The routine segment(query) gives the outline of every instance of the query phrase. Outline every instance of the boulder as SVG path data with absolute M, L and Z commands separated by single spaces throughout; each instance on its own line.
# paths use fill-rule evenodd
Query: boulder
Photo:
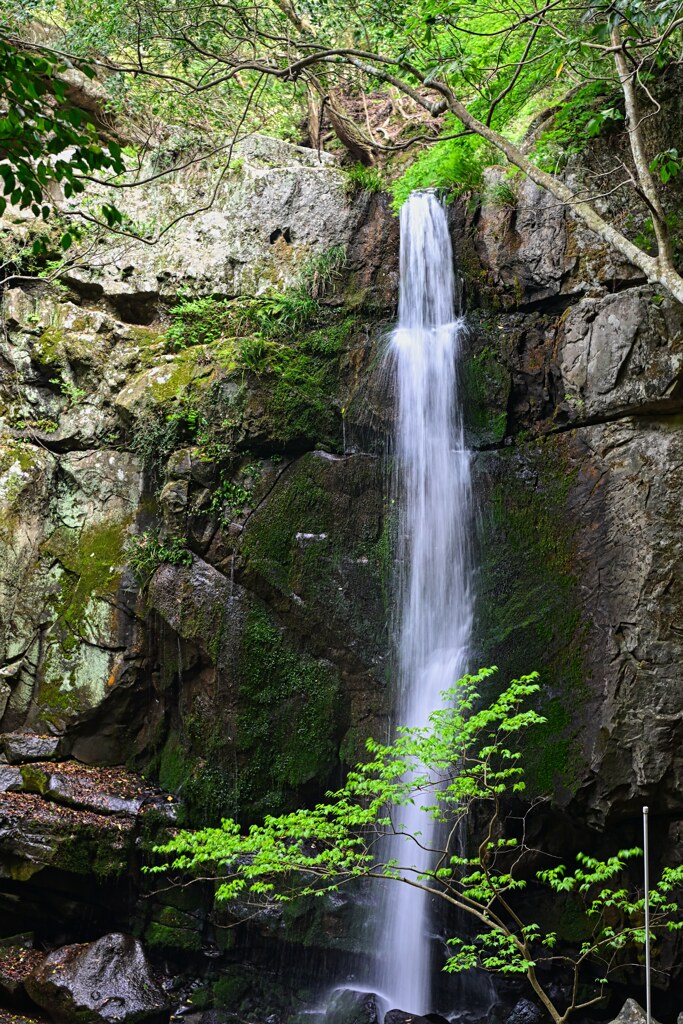
M 647 1018 L 646 1012 L 633 998 L 627 999 L 618 1015 L 610 1024 L 646 1024 Z M 657 1024 L 653 1017 L 652 1024 Z M 680 1020 L 682 1015 L 678 1015 Z
M 378 997 L 375 993 L 348 988 L 335 990 L 328 1004 L 325 1019 L 328 1024 L 378 1024 L 381 1020 L 381 1014 Z
M 544 1019 L 544 1014 L 542 1010 L 528 999 L 522 998 L 515 1005 L 507 1018 L 507 1024 L 537 1024 Z
M 384 1024 L 431 1024 L 432 1020 L 435 1015 L 423 1016 L 406 1012 L 398 1009 L 392 1009 L 384 1016 Z
M 6 733 L 1 737 L 2 747 L 8 761 L 12 764 L 52 758 L 57 751 L 60 737 L 27 733 Z
M 0 993 L 12 1000 L 21 992 L 25 978 L 43 961 L 45 954 L 37 950 L 18 944 L 13 944 L 0 948 Z
M 140 942 L 131 936 L 113 932 L 92 943 L 66 946 L 53 952 L 25 981 L 26 990 L 34 1001 L 46 1010 L 58 1024 L 104 1024 L 111 1021 L 132 1024 L 142 1021 L 160 1023 L 168 1020 L 169 1011 L 166 996 L 153 977 Z
M 18 767 L 9 765 L 0 765 L 0 793 L 19 791 L 23 788 L 23 780 L 21 771 Z

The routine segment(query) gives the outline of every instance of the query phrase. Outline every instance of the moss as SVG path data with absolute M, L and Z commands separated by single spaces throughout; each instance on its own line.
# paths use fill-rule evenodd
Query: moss
M 208 385 L 208 380 L 212 375 L 212 370 L 208 367 L 200 365 L 201 348 L 197 350 L 191 350 L 184 352 L 173 362 L 156 368 L 148 373 L 149 392 L 153 399 L 155 404 L 165 406 L 187 391 L 191 384 L 194 387 Z
M 358 324 L 357 318 L 352 316 L 343 319 L 337 323 L 331 324 L 325 328 L 309 332 L 303 336 L 299 343 L 299 347 L 303 352 L 314 355 L 327 356 L 340 354 L 349 344 Z
M 183 750 L 175 732 L 171 732 L 162 750 L 158 772 L 160 787 L 173 793 L 178 793 L 187 774 L 188 768 Z
M 315 534 L 328 533 L 334 521 L 331 494 L 320 485 L 316 477 L 315 468 L 307 458 L 301 461 L 287 479 L 284 486 L 275 493 L 264 510 L 252 518 L 242 545 L 242 552 L 255 570 L 275 585 L 287 592 L 291 589 L 290 579 L 294 558 L 296 535 L 300 532 Z
M 194 1009 L 202 1010 L 207 1009 L 213 1005 L 213 992 L 211 988 L 206 986 L 194 990 L 190 997 L 190 1003 Z
M 384 609 L 388 617 L 391 610 L 391 580 L 395 565 L 396 533 L 398 526 L 398 515 L 392 498 L 390 505 L 384 509 L 384 513 L 382 525 L 382 531 L 372 553 L 376 562 L 380 584 Z
M 327 443 L 336 448 L 340 440 L 340 413 L 332 406 L 331 397 L 335 390 L 336 376 L 333 367 L 324 363 L 320 365 L 317 360 L 304 354 L 297 354 L 277 377 L 272 390 L 269 412 L 274 428 L 273 437 L 284 445 L 303 438 L 313 438 L 317 444 Z
M 87 823 L 75 827 L 66 842 L 60 843 L 54 862 L 54 866 L 71 873 L 89 875 L 93 874 L 100 878 L 106 878 L 120 876 L 127 870 L 132 837 L 129 833 L 117 832 L 110 828 L 103 829 Z
M 462 369 L 462 383 L 464 395 L 465 425 L 474 447 L 482 447 L 500 442 L 505 435 L 507 426 L 507 404 L 511 385 L 510 372 L 501 362 L 495 350 L 488 346 L 464 361 Z
M 13 466 L 18 466 L 22 473 L 29 473 L 33 470 L 40 467 L 40 462 L 37 450 L 20 441 L 10 441 L 4 440 L 0 449 L 0 475 L 5 475 Z
M 337 758 L 336 722 L 338 681 L 330 667 L 296 651 L 288 645 L 265 610 L 252 610 L 242 636 L 240 655 L 240 706 L 238 744 L 240 752 L 246 755 L 240 781 L 244 798 L 264 811 L 282 806 L 296 789 L 306 783 L 324 780 Z
M 236 660 L 238 668 L 237 706 L 228 721 L 220 721 L 198 701 L 184 721 L 184 741 L 172 732 L 161 753 L 159 775 L 161 784 L 182 796 L 189 825 L 216 823 L 226 815 L 245 822 L 298 805 L 309 786 L 322 787 L 337 762 L 338 734 L 338 678 L 331 667 L 299 652 L 286 641 L 266 611 L 261 608 L 252 610 L 245 623 Z
M 149 946 L 167 950 L 189 953 L 200 953 L 202 946 L 201 936 L 196 932 L 186 928 L 171 927 L 157 922 L 151 922 L 146 929 L 144 937 L 146 942 Z
M 60 328 L 48 327 L 34 343 L 31 355 L 34 362 L 43 369 L 51 371 L 56 370 L 63 366 L 66 360 L 64 345 L 65 340 L 64 331 Z
M 41 712 L 41 718 L 54 724 L 62 720 L 64 716 L 81 709 L 81 701 L 77 690 L 66 690 L 61 687 L 58 682 L 53 682 L 43 679 L 40 684 L 39 692 L 36 697 L 36 702 Z M 44 666 L 44 673 L 48 667 Z
M 222 1009 L 235 1010 L 247 994 L 251 986 L 250 980 L 241 973 L 239 967 L 235 967 L 213 984 L 213 997 L 215 1006 Z
M 576 789 L 583 764 L 578 743 L 580 709 L 588 694 L 583 679 L 583 648 L 585 627 L 580 618 L 578 583 L 573 571 L 573 533 L 566 514 L 567 497 L 576 474 L 567 457 L 564 440 L 558 437 L 526 444 L 518 450 L 500 451 L 486 460 L 492 479 L 484 513 L 478 610 L 477 645 L 481 662 L 499 664 L 501 682 L 533 670 L 540 671 L 542 686 L 539 710 L 547 717 L 547 724 L 526 734 L 527 782 L 534 793 Z
M 127 518 L 90 525 L 81 531 L 64 527 L 58 528 L 45 543 L 42 550 L 58 560 L 66 572 L 62 585 L 62 591 L 56 608 L 60 622 L 70 628 L 72 635 L 81 636 L 86 609 L 92 598 L 116 594 L 123 569 L 123 554 L 126 531 L 131 519 Z
M 190 915 L 170 906 L 163 906 L 159 912 L 157 917 L 158 923 L 166 926 L 172 928 L 192 929 L 197 927 L 197 923 Z
M 47 791 L 49 780 L 49 776 L 46 771 L 34 765 L 25 765 L 20 768 L 23 786 L 26 792 L 36 793 L 44 796 Z

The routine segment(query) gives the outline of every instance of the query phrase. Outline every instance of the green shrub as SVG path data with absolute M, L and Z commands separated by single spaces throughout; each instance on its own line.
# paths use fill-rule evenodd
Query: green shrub
M 534 150 L 534 161 L 538 166 L 547 171 L 555 173 L 565 166 L 570 157 L 583 151 L 593 137 L 599 134 L 605 124 L 624 118 L 621 112 L 613 106 L 598 109 L 598 101 L 607 102 L 604 82 L 596 82 L 581 87 L 568 99 L 560 104 L 552 122 L 552 128 L 542 133 L 536 143 Z
M 467 136 L 462 138 L 437 142 L 428 149 L 424 150 L 415 161 L 390 188 L 393 198 L 392 206 L 396 212 L 413 191 L 429 188 L 447 189 L 454 194 L 479 190 L 483 182 L 483 168 L 497 159 L 490 146 L 477 136 Z
M 166 332 L 166 340 L 175 350 L 202 344 L 210 344 L 225 336 L 235 334 L 236 305 L 228 300 L 217 299 L 209 296 L 195 299 L 184 299 L 170 310 L 171 324 Z
M 345 188 L 346 194 L 350 197 L 354 196 L 362 192 L 371 193 L 378 193 L 384 191 L 384 184 L 381 172 L 375 167 L 367 167 L 359 163 L 357 163 L 346 171 L 346 179 Z
M 137 582 L 143 587 L 147 584 L 158 566 L 164 563 L 188 566 L 192 564 L 192 553 L 186 548 L 184 539 L 176 538 L 162 541 L 155 531 L 147 531 L 129 539 L 125 552 L 128 564 Z
M 515 209 L 517 203 L 517 194 L 512 184 L 506 180 L 501 180 L 489 187 L 486 192 L 486 198 L 494 207 Z

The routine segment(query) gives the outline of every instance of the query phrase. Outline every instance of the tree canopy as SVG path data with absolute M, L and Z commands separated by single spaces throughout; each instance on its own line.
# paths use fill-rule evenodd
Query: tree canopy
M 683 278 L 679 275 L 662 188 L 680 171 L 678 149 L 658 143 L 653 124 L 660 112 L 657 81 L 681 59 L 682 0 L 489 0 L 402 0 L 398 4 L 377 0 L 301 0 L 202 0 L 198 3 L 137 0 L 129 4 L 110 0 L 39 0 L 28 10 L 14 0 L 4 0 L 5 19 L 23 39 L 36 18 L 50 24 L 49 43 L 30 43 L 31 54 L 66 54 L 89 61 L 107 81 L 113 107 L 147 126 L 140 134 L 156 141 L 175 124 L 176 137 L 225 129 L 235 137 L 260 127 L 295 138 L 305 111 L 309 144 L 320 145 L 326 124 L 355 159 L 370 165 L 398 150 L 448 142 L 450 185 L 467 189 L 492 156 L 520 171 L 553 196 L 651 282 L 660 284 L 683 302 Z M 586 139 L 617 123 L 627 139 L 624 151 L 615 151 L 613 166 L 600 175 L 562 173 L 568 150 L 577 152 L 570 135 L 539 147 L 524 142 L 530 124 L 546 110 L 571 108 L 574 134 Z M 605 208 L 605 198 L 617 195 L 642 211 L 654 236 L 654 245 L 645 245 Z M 379 91 L 392 96 L 395 115 L 404 121 L 398 134 L 372 122 L 368 104 Z M 427 164 L 426 182 L 413 175 L 410 184 L 430 184 Z

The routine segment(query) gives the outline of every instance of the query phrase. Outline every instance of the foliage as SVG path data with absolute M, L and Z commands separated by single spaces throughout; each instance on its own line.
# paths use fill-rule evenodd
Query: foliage
M 339 280 L 346 261 L 346 247 L 338 245 L 306 260 L 300 268 L 297 279 L 293 285 L 281 292 L 273 291 L 253 299 L 223 299 L 212 296 L 196 298 L 180 296 L 180 301 L 170 309 L 171 324 L 166 331 L 166 341 L 175 349 L 214 343 L 221 339 L 240 339 L 238 353 L 241 363 L 253 369 L 268 353 L 267 339 L 287 336 L 321 317 L 322 311 L 318 301 Z
M 86 178 L 104 170 L 120 174 L 125 168 L 120 148 L 113 141 L 104 146 L 87 114 L 68 103 L 68 85 L 58 77 L 67 67 L 65 62 L 46 48 L 33 54 L 14 36 L 0 8 L 0 78 L 3 96 L 3 112 L 0 118 L 0 146 L 3 158 L 0 168 L 4 197 L 0 197 L 0 216 L 9 202 L 22 209 L 30 209 L 37 218 L 48 219 L 53 206 L 49 187 L 60 184 L 67 198 L 84 191 Z M 71 245 L 74 235 L 68 228 L 61 236 L 60 244 L 64 250 Z M 89 78 L 94 78 L 94 70 L 86 63 L 80 63 L 80 70 Z M 44 242 L 38 237 L 33 245 L 36 253 L 44 251 Z
M 212 516 L 217 517 L 221 524 L 228 525 L 236 516 L 241 515 L 251 499 L 252 495 L 251 490 L 244 486 L 243 482 L 237 482 L 222 474 L 217 487 L 212 494 L 210 503 L 207 511 Z M 242 472 L 241 477 L 245 482 L 252 472 L 256 476 L 259 467 L 248 466 Z
M 552 172 L 565 166 L 570 157 L 580 154 L 605 125 L 623 120 L 623 113 L 614 106 L 607 107 L 599 110 L 596 105 L 600 100 L 605 101 L 606 86 L 602 81 L 586 85 L 578 89 L 561 104 L 552 119 L 552 127 L 542 132 L 534 147 L 535 159 L 539 166 Z
M 367 167 L 360 163 L 357 163 L 346 170 L 346 182 L 345 187 L 348 195 L 353 196 L 361 192 L 372 193 L 381 193 L 384 189 L 384 183 L 382 175 L 378 168 L 374 167 Z
M 140 586 L 145 587 L 158 567 L 164 563 L 187 566 L 192 565 L 192 554 L 187 548 L 183 539 L 177 537 L 162 540 L 156 531 L 147 531 L 131 538 L 127 544 L 125 551 L 127 562 L 133 575 Z
M 181 403 L 180 408 L 168 416 L 161 411 L 150 411 L 136 422 L 136 426 L 129 443 L 132 452 L 139 457 L 144 467 L 149 470 L 157 470 L 180 445 L 187 419 L 188 411 L 186 403 Z M 189 408 L 189 414 L 191 418 L 196 414 L 194 408 Z
M 682 165 L 682 161 L 679 156 L 678 149 L 672 148 L 658 154 L 653 160 L 650 166 L 650 170 L 658 175 L 662 183 L 666 184 L 680 173 Z
M 319 298 L 340 279 L 347 260 L 347 251 L 345 245 L 336 245 L 305 261 L 302 268 L 298 287 L 309 294 L 313 298 Z
M 393 743 L 367 742 L 369 760 L 351 771 L 345 785 L 313 808 L 265 818 L 263 825 L 252 825 L 245 836 L 236 821 L 224 820 L 220 828 L 181 833 L 156 850 L 170 862 L 153 870 L 211 871 L 219 877 L 218 900 L 238 897 L 287 901 L 301 895 L 320 896 L 357 877 L 378 877 L 418 886 L 468 915 L 481 929 L 472 940 L 453 936 L 446 971 L 461 971 L 476 966 L 499 973 L 524 973 L 556 1024 L 562 1024 L 570 1013 L 599 1001 L 605 980 L 626 947 L 643 943 L 643 893 L 633 892 L 625 880 L 626 867 L 641 851 L 627 848 L 603 861 L 580 852 L 573 868 L 546 856 L 546 866 L 539 866 L 539 852 L 526 846 L 527 810 L 510 817 L 506 809 L 521 799 L 526 787 L 520 741 L 524 732 L 545 722 L 527 703 L 539 689 L 535 673 L 512 682 L 488 704 L 479 696 L 494 670 L 488 669 L 463 679 L 443 695 L 444 705 L 432 712 L 425 728 L 401 727 Z M 557 953 L 558 935 L 524 919 L 522 894 L 538 885 L 573 901 L 588 922 L 588 935 L 578 951 Z M 683 867 L 666 869 L 650 895 L 652 933 L 682 928 L 673 894 L 683 883 Z M 401 822 L 401 807 L 417 802 L 425 816 L 443 824 L 444 843 L 432 850 L 429 867 L 420 862 L 421 835 L 407 833 Z M 536 970 L 546 962 L 565 966 L 573 978 L 571 1002 L 560 1011 L 543 985 Z M 457 837 L 469 816 L 481 824 L 482 840 L 473 852 L 463 852 Z M 401 863 L 382 854 L 381 836 L 388 831 L 405 836 L 406 848 Z M 598 991 L 579 998 L 580 980 L 595 985 Z
M 59 389 L 61 393 L 67 400 L 70 407 L 77 406 L 86 395 L 85 389 L 79 387 L 71 380 L 65 377 L 50 378 L 50 383 L 56 385 Z
M 184 298 L 170 310 L 171 324 L 166 332 L 166 339 L 174 349 L 180 349 L 200 344 L 209 344 L 234 331 L 235 304 L 224 300 L 219 300 L 211 296 L 192 299 Z
M 494 183 L 491 187 L 487 189 L 486 196 L 487 200 L 493 205 L 497 207 L 514 209 L 517 204 L 517 194 L 514 187 L 509 181 L 503 180 Z
M 454 140 L 438 142 L 430 148 L 424 151 L 407 170 L 391 187 L 394 209 L 398 210 L 413 190 L 428 188 L 446 189 L 453 195 L 479 190 L 482 185 L 483 168 L 494 160 L 492 151 L 481 139 L 471 136 Z

